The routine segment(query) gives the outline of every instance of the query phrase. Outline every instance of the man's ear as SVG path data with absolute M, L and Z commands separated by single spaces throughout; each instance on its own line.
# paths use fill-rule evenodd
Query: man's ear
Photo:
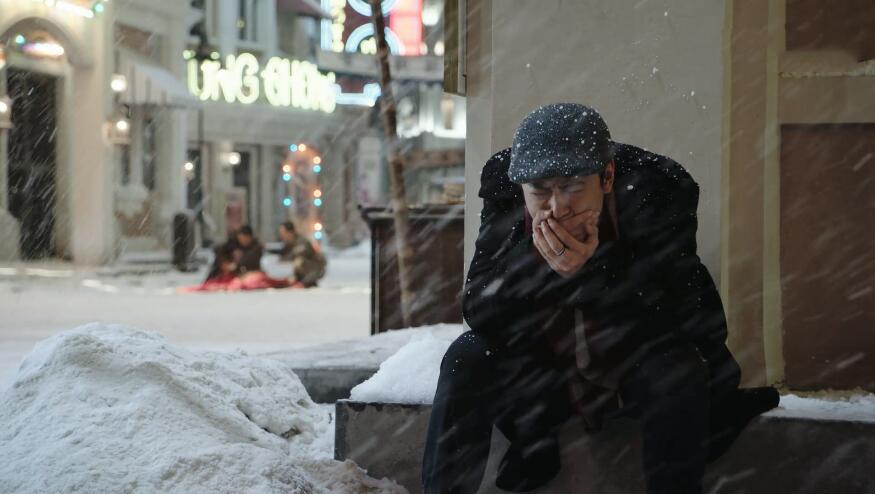
M 612 193 L 615 175 L 615 165 L 613 160 L 612 160 L 606 164 L 604 169 L 602 172 L 602 178 L 601 182 L 602 188 L 604 194 L 608 194 Z

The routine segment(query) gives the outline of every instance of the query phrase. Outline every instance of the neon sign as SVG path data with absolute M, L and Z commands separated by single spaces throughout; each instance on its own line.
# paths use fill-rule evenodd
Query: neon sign
M 255 56 L 246 52 L 238 55 L 228 55 L 224 63 L 216 60 L 199 61 L 188 56 L 188 81 L 189 91 L 203 101 L 223 101 L 230 103 L 252 104 L 263 98 L 271 105 L 279 107 L 288 107 L 332 113 L 336 107 L 336 90 L 334 73 L 322 74 L 316 65 L 308 62 L 274 57 L 269 59 L 263 69 Z
M 369 2 L 362 0 L 321 0 L 322 7 L 331 14 L 332 20 L 322 20 L 322 34 L 321 45 L 323 49 L 339 53 L 343 52 L 373 54 L 377 52 L 373 25 L 370 20 L 371 10 Z M 421 16 L 422 12 L 422 0 L 382 0 L 381 9 L 389 18 L 385 33 L 391 55 L 419 55 L 422 36 Z M 347 15 L 347 5 L 362 18 L 353 15 L 354 19 Z

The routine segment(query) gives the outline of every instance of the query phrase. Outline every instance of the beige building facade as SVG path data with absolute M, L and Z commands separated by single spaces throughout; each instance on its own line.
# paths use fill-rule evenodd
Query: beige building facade
M 606 119 L 615 140 L 640 146 L 680 161 L 700 185 L 698 253 L 718 283 L 729 319 L 731 347 L 742 365 L 744 383 L 783 383 L 795 389 L 875 387 L 875 336 L 872 236 L 874 167 L 869 166 L 875 105 L 870 36 L 873 7 L 869 2 L 849 1 L 828 10 L 812 0 L 672 0 L 643 2 L 458 0 L 447 5 L 460 34 L 456 43 L 448 44 L 448 60 L 459 61 L 448 68 L 447 87 L 457 86 L 467 97 L 466 194 L 466 259 L 470 259 L 479 224 L 480 201 L 477 196 L 480 169 L 491 154 L 510 145 L 515 126 L 523 116 L 541 104 L 559 101 L 583 102 L 597 108 Z M 851 200 L 860 209 L 850 212 L 840 198 Z
M 236 0 L 175 1 L 0 0 L 0 233 L 0 261 L 66 259 L 82 265 L 109 264 L 130 253 L 169 253 L 173 242 L 173 217 L 186 209 L 195 212 L 198 241 L 222 242 L 230 230 L 249 223 L 264 240 L 274 240 L 280 222 L 292 219 L 310 236 L 347 245 L 366 233 L 351 198 L 356 197 L 349 179 L 368 107 L 337 104 L 331 69 L 316 67 L 314 49 L 322 16 L 327 16 L 316 1 Z M 192 28 L 201 22 L 205 30 L 203 39 Z M 196 58 L 201 47 L 207 48 L 206 60 Z
M 153 231 L 168 231 L 173 213 L 184 206 L 182 163 L 185 156 L 185 107 L 197 102 L 185 94 L 181 81 L 185 65 L 179 57 L 192 14 L 187 3 L 168 0 L 116 2 L 70 0 L 52 2 L 4 0 L 0 4 L 0 93 L 9 103 L 0 137 L 0 199 L 0 228 L 3 232 L 0 254 L 4 260 L 53 258 L 68 258 L 79 264 L 93 265 L 109 263 L 125 248 L 121 223 L 138 214 L 151 201 L 162 205 L 149 221 L 155 224 Z M 152 188 L 143 187 L 143 140 L 145 113 L 151 114 L 149 170 Z M 170 235 L 162 235 L 154 241 L 167 245 Z

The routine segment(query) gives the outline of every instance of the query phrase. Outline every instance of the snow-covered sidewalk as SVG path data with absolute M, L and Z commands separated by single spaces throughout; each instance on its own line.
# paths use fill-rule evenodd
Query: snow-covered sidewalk
M 318 288 L 306 290 L 271 290 L 255 292 L 178 294 L 176 287 L 201 283 L 206 267 L 195 273 L 179 273 L 159 264 L 138 264 L 96 269 L 76 269 L 67 262 L 21 263 L 0 267 L 0 389 L 36 342 L 69 329 L 93 322 L 125 325 L 159 332 L 172 342 L 193 349 L 231 351 L 240 348 L 252 353 L 275 351 L 323 343 L 363 338 L 369 336 L 369 258 L 366 248 L 329 254 L 328 273 Z M 270 275 L 281 276 L 290 270 L 290 266 L 277 262 L 276 256 L 265 256 L 264 264 Z

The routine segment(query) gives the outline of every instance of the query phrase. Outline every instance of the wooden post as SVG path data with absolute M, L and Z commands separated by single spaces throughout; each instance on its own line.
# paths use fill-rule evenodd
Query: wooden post
M 372 17 L 377 45 L 377 60 L 379 65 L 381 92 L 381 111 L 388 154 L 390 183 L 391 203 L 393 212 L 400 287 L 402 320 L 405 327 L 412 327 L 415 323 L 412 307 L 414 298 L 410 268 L 413 263 L 413 250 L 410 239 L 409 216 L 404 180 L 404 164 L 399 148 L 397 134 L 397 116 L 396 105 L 392 88 L 392 79 L 389 61 L 389 49 L 385 35 L 385 19 L 382 12 L 381 0 L 371 0 Z

